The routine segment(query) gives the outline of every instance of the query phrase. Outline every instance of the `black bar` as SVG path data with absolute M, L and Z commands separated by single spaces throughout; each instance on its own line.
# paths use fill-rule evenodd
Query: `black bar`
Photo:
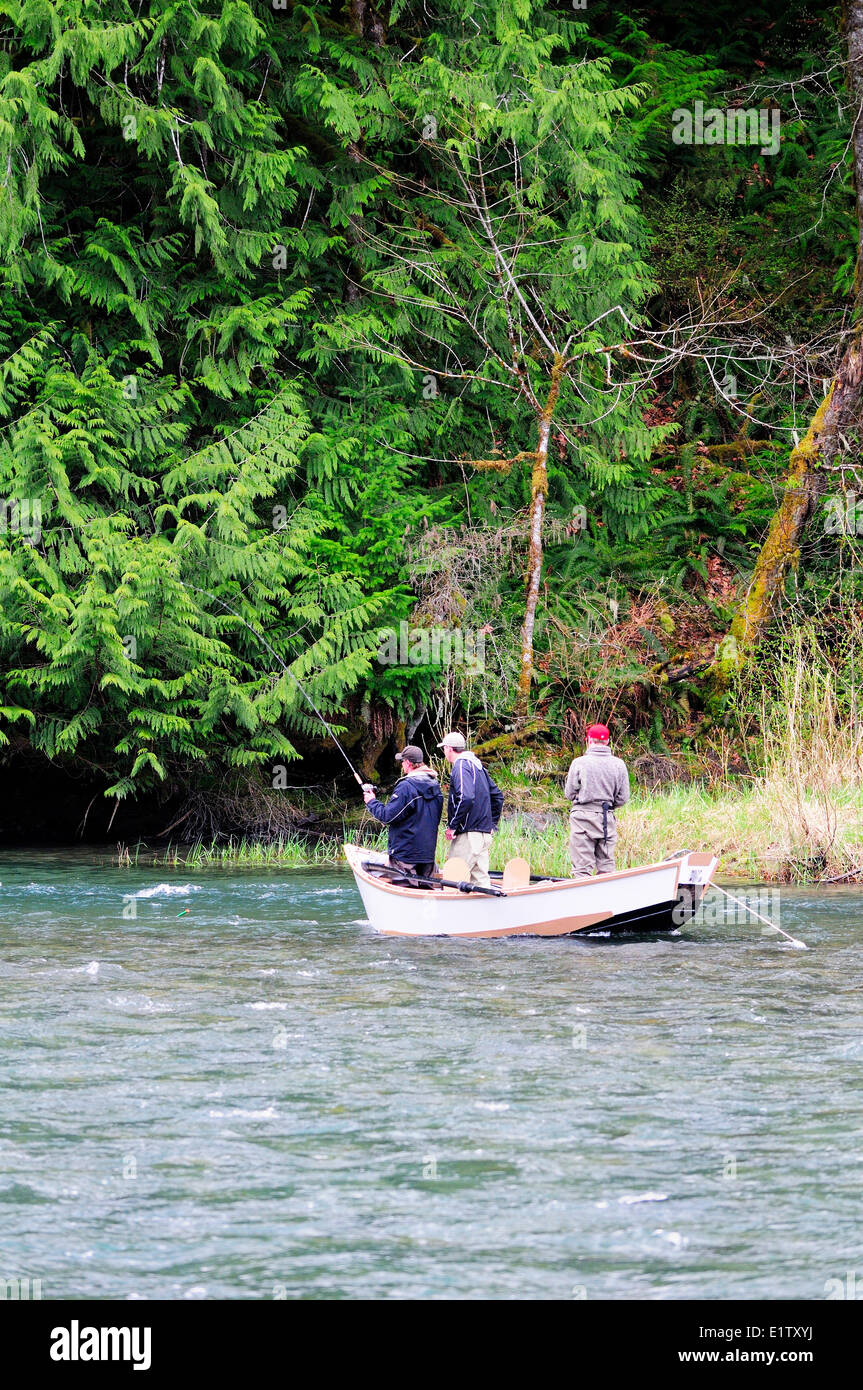
M 124 1382 L 131 1385 L 222 1384 L 238 1377 L 257 1382 L 265 1371 L 284 1375 L 289 1350 L 302 1344 L 317 1349 L 329 1377 L 338 1368 L 354 1377 L 375 1364 L 369 1341 L 409 1327 L 420 1338 L 425 1371 L 451 1372 L 453 1354 L 446 1338 L 427 1338 L 428 1305 L 415 1301 L 386 1299 L 380 1324 L 369 1300 L 304 1299 L 301 1282 L 279 1301 L 267 1295 L 220 1301 L 82 1301 L 6 1302 L 1 1310 L 5 1352 L 13 1350 L 17 1374 L 28 1384 L 33 1372 L 50 1384 Z M 704 1365 L 731 1372 L 757 1364 L 770 1373 L 791 1366 L 823 1384 L 829 1375 L 847 1377 L 859 1354 L 859 1310 L 855 1301 L 805 1300 L 594 1300 L 535 1299 L 530 1309 L 519 1303 L 531 1333 L 541 1329 L 544 1353 L 550 1363 L 563 1360 L 576 1332 L 581 1356 L 619 1373 L 633 1373 L 641 1380 L 646 1370 L 661 1374 L 672 1368 L 682 1369 L 688 1383 L 697 1383 Z M 462 1320 L 468 1336 L 459 1363 L 486 1376 L 511 1354 L 512 1301 L 489 1302 L 480 1298 L 435 1302 L 433 1306 L 451 1323 Z M 137 1350 L 140 1370 L 136 1375 L 132 1356 L 81 1358 L 82 1346 L 101 1349 L 86 1330 L 129 1332 L 123 1350 Z M 70 1352 L 70 1359 L 60 1360 L 51 1350 Z

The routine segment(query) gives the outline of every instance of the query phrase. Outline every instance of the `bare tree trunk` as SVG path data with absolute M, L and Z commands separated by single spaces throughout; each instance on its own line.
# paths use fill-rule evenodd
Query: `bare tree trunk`
M 815 415 L 803 440 L 793 449 L 782 502 L 771 522 L 748 588 L 725 639 L 720 643 L 712 673 L 720 688 L 725 687 L 744 666 L 769 626 L 787 574 L 798 563 L 800 537 L 815 505 L 821 482 L 820 465 L 833 459 L 840 450 L 845 433 L 860 422 L 860 407 L 863 394 L 863 0 L 844 0 L 843 25 L 848 49 L 849 81 L 855 108 L 853 133 L 854 171 L 858 221 L 858 251 L 855 278 L 854 332 L 829 391 Z
M 521 661 L 515 710 L 518 717 L 527 715 L 533 667 L 533 639 L 543 559 L 543 521 L 548 488 L 547 460 L 551 425 L 560 387 L 560 381 L 564 365 L 563 358 L 557 353 L 552 370 L 550 390 L 538 427 L 538 440 L 532 475 L 525 614 L 521 632 Z

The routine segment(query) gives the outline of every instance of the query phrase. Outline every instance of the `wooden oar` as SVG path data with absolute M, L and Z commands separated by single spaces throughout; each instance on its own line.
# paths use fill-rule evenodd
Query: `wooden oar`
M 427 879 L 398 870 L 388 865 L 364 861 L 361 867 L 373 875 L 382 873 L 397 877 L 427 888 L 444 887 L 453 888 L 464 893 L 477 893 L 481 895 L 497 897 L 506 897 L 507 895 L 503 890 L 491 887 L 487 888 L 469 882 L 443 879 Z

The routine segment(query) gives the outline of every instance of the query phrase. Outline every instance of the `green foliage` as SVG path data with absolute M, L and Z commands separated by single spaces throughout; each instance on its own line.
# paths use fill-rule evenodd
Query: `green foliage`
M 530 467 L 473 473 L 470 459 L 507 459 L 533 449 L 557 347 L 566 347 L 548 462 L 550 522 L 562 523 L 583 506 L 587 530 L 548 551 L 536 640 L 547 657 L 554 623 L 597 627 L 600 602 L 655 588 L 707 598 L 709 561 L 743 567 L 765 524 L 781 455 L 758 454 L 707 475 L 693 447 L 742 438 L 787 440 L 802 405 L 792 373 L 764 392 L 764 372 L 728 333 L 717 329 L 705 358 L 654 378 L 649 399 L 611 347 L 721 292 L 723 309 L 757 321 L 771 347 L 814 337 L 840 313 L 853 268 L 853 197 L 846 166 L 847 116 L 829 85 L 806 87 L 773 167 L 753 169 L 749 150 L 680 150 L 667 139 L 671 112 L 736 81 L 817 73 L 835 37 L 824 6 L 804 25 L 775 0 L 762 0 L 740 28 L 736 6 L 619 6 L 592 0 L 589 17 L 543 0 L 406 0 L 389 8 L 385 35 L 354 32 L 355 9 L 236 0 L 0 0 L 0 587 L 0 744 L 99 769 L 112 796 L 169 781 L 184 767 L 258 769 L 321 731 L 260 633 L 342 727 L 365 705 L 405 718 L 427 705 L 446 672 L 385 666 L 375 659 L 380 630 L 410 616 L 416 602 L 406 547 L 422 524 L 517 529 L 530 496 Z M 487 624 L 503 669 L 521 606 L 523 545 L 485 573 L 465 625 Z M 751 418 L 745 426 L 718 389 L 709 357 L 736 377 Z M 546 664 L 538 694 L 560 702 L 573 683 Z M 507 686 L 487 681 L 483 693 L 505 714 Z M 809 375 L 816 384 L 827 369 L 816 351 Z
M 301 341 L 313 293 L 309 275 L 340 243 L 326 225 L 293 215 L 325 186 L 307 148 L 287 132 L 280 103 L 296 37 L 278 17 L 234 0 L 204 7 L 42 0 L 1 6 L 5 28 L 0 43 L 0 156 L 8 173 L 0 208 L 3 279 L 0 493 L 7 501 L 0 543 L 3 742 L 22 736 L 51 759 L 79 755 L 104 770 L 106 792 L 121 797 L 193 760 L 247 767 L 296 756 L 288 731 L 319 735 L 319 725 L 261 642 L 218 603 L 223 599 L 278 652 L 325 710 L 337 715 L 370 677 L 380 619 L 406 608 L 392 567 L 369 574 L 401 522 L 385 510 L 400 478 L 362 455 L 363 441 L 354 429 L 322 442 L 313 417 L 314 394 L 289 359 Z M 355 510 L 376 504 L 379 515 L 354 528 L 341 505 L 352 492 L 348 472 L 363 476 L 351 499 Z M 32 506 L 41 508 L 40 527 L 21 525 Z

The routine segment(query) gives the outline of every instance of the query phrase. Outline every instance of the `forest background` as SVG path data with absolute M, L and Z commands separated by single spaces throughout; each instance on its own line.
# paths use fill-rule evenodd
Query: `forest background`
M 0 741 L 3 841 L 281 841 L 359 814 L 355 783 L 292 676 L 306 686 L 364 776 L 392 780 L 396 747 L 464 727 L 503 781 L 521 833 L 541 841 L 561 809 L 560 777 L 590 721 L 606 721 L 639 789 L 623 835 L 629 859 L 677 848 L 681 834 L 722 847 L 727 868 L 786 878 L 837 876 L 863 861 L 863 798 L 859 706 L 863 497 L 858 444 L 862 5 L 713 4 L 436 0 L 436 4 L 130 0 L 0 0 Z

